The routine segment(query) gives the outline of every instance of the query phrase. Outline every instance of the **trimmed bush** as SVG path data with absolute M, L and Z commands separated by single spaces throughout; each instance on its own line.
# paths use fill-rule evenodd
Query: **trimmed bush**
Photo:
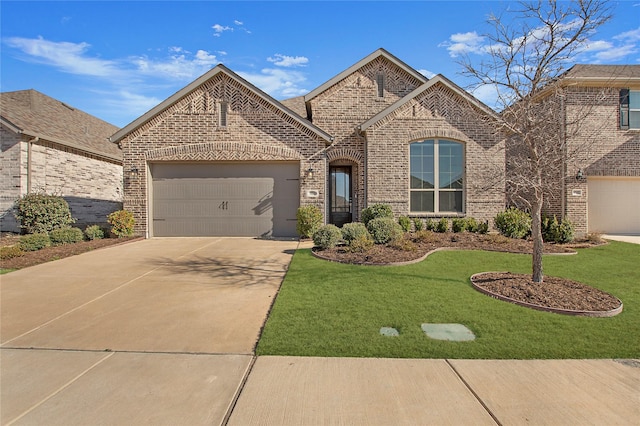
M 467 222 L 465 218 L 453 218 L 451 223 L 451 227 L 453 232 L 456 233 L 464 232 L 465 231 L 467 226 Z
M 356 222 L 344 224 L 341 230 L 342 238 L 350 245 L 352 241 L 362 236 L 371 238 L 366 226 L 362 223 Z
M 0 247 L 0 260 L 6 260 L 22 256 L 24 255 L 24 251 L 17 245 L 13 245 L 15 246 L 8 246 Z
M 548 217 L 544 217 L 542 221 L 542 229 L 543 239 L 545 242 L 566 243 L 573 241 L 573 224 L 566 218 L 559 222 L 555 216 L 552 219 Z
M 507 237 L 521 239 L 530 234 L 531 230 L 531 218 L 529 214 L 515 208 L 510 208 L 505 211 L 497 214 L 494 220 L 496 229 L 503 235 Z
M 476 219 L 472 217 L 468 217 L 465 219 L 466 225 L 466 230 L 472 233 L 477 233 L 478 231 L 478 223 Z
M 379 218 L 393 218 L 392 210 L 390 205 L 384 204 L 375 204 L 362 210 L 362 222 L 368 227 L 369 222 L 374 219 Z
M 45 233 L 35 233 L 33 234 L 29 234 L 21 237 L 19 245 L 20 249 L 24 251 L 36 251 L 41 249 L 47 247 L 51 246 L 51 241 L 49 235 Z
M 478 223 L 477 228 L 477 233 L 482 234 L 487 234 L 489 230 L 489 225 L 488 221 L 486 221 L 484 222 Z
M 448 231 L 449 229 L 449 223 L 448 219 L 445 218 L 441 218 L 435 225 L 434 231 L 440 233 L 444 233 Z
M 320 227 L 313 235 L 313 240 L 314 244 L 322 249 L 327 249 L 335 247 L 342 239 L 342 234 L 339 228 L 332 224 L 328 224 Z
M 388 245 L 393 248 L 397 250 L 412 252 L 417 250 L 417 247 L 415 243 L 409 239 L 405 238 L 401 236 L 401 237 L 391 240 Z
M 432 219 L 430 218 L 426 220 L 425 225 L 425 229 L 428 231 L 435 231 L 436 227 L 436 222 Z
M 108 222 L 111 226 L 110 233 L 119 238 L 125 237 L 133 235 L 135 222 L 132 212 L 125 210 L 118 210 L 108 215 Z
M 71 215 L 68 203 L 60 196 L 49 195 L 40 193 L 32 193 L 21 197 L 16 203 L 16 210 L 15 217 L 20 223 L 22 228 L 27 234 L 42 233 L 48 233 L 54 229 L 72 225 L 76 221 Z
M 52 230 L 49 234 L 50 239 L 52 244 L 55 245 L 71 244 L 83 241 L 84 237 L 83 231 L 78 228 L 72 227 L 65 227 L 63 228 L 59 228 Z
M 91 225 L 85 229 L 84 234 L 87 240 L 91 240 L 102 239 L 104 238 L 104 232 L 102 228 L 98 225 Z
M 318 230 L 322 225 L 323 218 L 321 209 L 317 206 L 313 205 L 299 207 L 296 214 L 297 223 L 296 228 L 297 233 L 303 238 L 311 238 L 317 229 Z
M 435 241 L 435 236 L 433 232 L 434 231 L 425 230 L 421 230 L 416 233 L 416 239 L 417 241 L 427 243 Z
M 424 230 L 424 222 L 419 218 L 414 218 L 413 221 L 414 228 L 416 232 L 418 232 Z
M 404 232 L 409 232 L 411 229 L 411 221 L 409 217 L 404 216 L 400 216 L 398 219 L 398 222 Z
M 370 234 L 368 232 L 365 234 L 359 235 L 349 243 L 349 251 L 356 253 L 363 253 L 368 251 L 374 246 L 374 242 Z
M 372 237 L 375 244 L 385 244 L 392 240 L 399 238 L 404 234 L 401 227 L 392 217 L 380 217 L 370 221 L 367 228 Z

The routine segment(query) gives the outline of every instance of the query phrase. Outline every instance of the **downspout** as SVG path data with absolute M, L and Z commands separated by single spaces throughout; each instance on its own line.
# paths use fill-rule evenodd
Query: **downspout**
M 357 138 L 361 140 L 363 145 L 364 156 L 363 161 L 363 181 L 364 179 L 362 204 L 360 207 L 360 211 L 369 206 L 368 205 L 368 153 L 367 140 L 362 131 L 360 124 L 356 129 L 356 134 Z
M 567 155 L 568 151 L 567 140 L 566 124 L 567 120 L 566 116 L 567 112 L 566 109 L 565 96 L 561 96 L 561 111 L 562 109 L 561 118 L 562 122 L 561 127 L 563 146 L 563 150 L 562 173 L 563 173 L 562 180 L 562 185 L 563 193 L 561 199 L 561 209 L 562 215 L 561 220 L 565 219 L 567 215 L 566 207 L 568 194 L 567 193 L 568 188 L 567 181 L 568 172 Z M 566 94 L 566 92 L 562 95 Z
M 32 147 L 33 143 L 37 142 L 41 139 L 39 137 L 35 137 L 27 142 L 27 179 L 27 194 L 31 194 L 32 184 L 32 180 L 31 176 L 32 168 Z

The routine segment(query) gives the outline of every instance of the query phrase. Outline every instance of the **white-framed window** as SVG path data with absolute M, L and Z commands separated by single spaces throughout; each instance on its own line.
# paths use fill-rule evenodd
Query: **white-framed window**
M 464 143 L 441 139 L 430 139 L 410 143 L 410 213 L 462 213 L 464 209 Z
M 624 89 L 620 91 L 620 129 L 640 129 L 640 90 L 634 90 Z

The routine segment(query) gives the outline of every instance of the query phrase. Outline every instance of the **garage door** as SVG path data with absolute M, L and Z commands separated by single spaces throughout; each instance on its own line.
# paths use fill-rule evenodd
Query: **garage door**
M 299 164 L 290 162 L 259 163 L 160 163 L 151 165 L 152 183 L 152 236 L 296 236 L 296 212 L 299 205 Z
M 617 178 L 619 177 L 599 178 L 588 178 L 588 226 L 589 232 L 594 232 L 614 234 L 640 234 L 640 178 L 633 177 Z

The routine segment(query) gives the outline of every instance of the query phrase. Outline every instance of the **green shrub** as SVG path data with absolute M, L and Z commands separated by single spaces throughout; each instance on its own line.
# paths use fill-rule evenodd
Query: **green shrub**
M 20 223 L 23 230 L 28 234 L 41 233 L 47 233 L 54 229 L 71 225 L 76 221 L 71 215 L 68 203 L 60 196 L 49 195 L 40 193 L 32 193 L 21 197 L 16 203 L 16 210 L 15 217 Z
M 531 233 L 531 218 L 529 214 L 520 210 L 514 208 L 510 208 L 502 212 L 497 214 L 494 220 L 496 228 L 502 235 L 511 238 L 524 238 Z
M 487 234 L 489 230 L 489 225 L 488 221 L 483 221 L 485 222 L 478 223 L 477 228 L 477 233 L 480 234 Z
M 478 231 L 478 227 L 479 225 L 476 219 L 472 217 L 468 217 L 465 219 L 466 225 L 466 230 L 472 233 L 477 233 Z
M 368 225 L 367 228 L 372 237 L 375 244 L 385 244 L 394 239 L 401 237 L 403 233 L 401 226 L 391 217 L 380 217 L 371 220 Z
M 349 243 L 349 251 L 356 253 L 363 253 L 368 251 L 374 246 L 374 242 L 370 234 L 368 232 L 365 234 L 359 235 Z
M 419 218 L 414 218 L 413 221 L 414 228 L 416 232 L 418 232 L 424 230 L 424 222 Z
M 341 229 L 342 237 L 346 243 L 350 245 L 352 241 L 362 236 L 371 237 L 366 227 L 363 223 L 359 222 L 345 223 Z
M 448 219 L 445 218 L 441 218 L 435 225 L 435 226 L 434 230 L 439 233 L 444 233 L 448 231 L 449 227 L 449 223 Z
M 296 228 L 297 233 L 303 238 L 311 238 L 317 229 L 318 229 L 322 226 L 323 218 L 322 211 L 318 206 L 312 205 L 299 207 L 296 214 L 297 223 Z
M 453 232 L 456 233 L 464 232 L 466 230 L 467 222 L 465 218 L 453 218 L 451 223 L 451 227 Z
M 566 243 L 573 241 L 574 236 L 573 233 L 573 224 L 566 218 L 559 222 L 554 215 L 553 219 L 545 216 L 542 220 L 542 229 L 543 239 L 545 242 Z
M 20 249 L 24 251 L 36 251 L 41 249 L 47 247 L 51 246 L 51 241 L 49 235 L 45 233 L 33 233 L 21 237 L 19 245 Z
M 313 236 L 313 240 L 314 244 L 322 249 L 327 249 L 335 247 L 342 239 L 342 234 L 339 228 L 332 224 L 328 224 L 322 226 L 314 232 Z
M 53 229 L 49 234 L 50 239 L 52 244 L 55 245 L 70 244 L 80 242 L 84 240 L 84 236 L 83 232 L 79 228 L 71 227 L 66 227 L 62 228 Z
M 436 239 L 434 234 L 433 231 L 425 230 L 421 230 L 416 233 L 416 239 L 417 241 L 426 243 L 435 241 Z
M 108 215 L 108 222 L 111 226 L 110 232 L 114 235 L 119 238 L 125 237 L 133 235 L 135 222 L 132 212 L 125 210 L 118 210 Z
M 409 217 L 404 216 L 400 216 L 398 219 L 398 222 L 404 232 L 409 232 L 411 229 L 411 221 Z
M 433 219 L 429 218 L 428 218 L 425 223 L 425 229 L 428 231 L 435 231 L 436 227 L 436 223 Z
M 374 219 L 379 218 L 393 218 L 392 210 L 390 205 L 384 204 L 375 204 L 362 210 L 362 222 L 368 227 L 369 222 Z
M 12 258 L 19 257 L 24 255 L 24 251 L 17 245 L 13 245 L 15 246 L 8 246 L 0 247 L 0 260 L 7 260 Z
M 415 243 L 409 239 L 405 238 L 401 236 L 390 241 L 388 245 L 393 248 L 397 250 L 412 252 L 417 250 L 417 247 Z
M 91 240 L 102 239 L 104 238 L 104 232 L 102 228 L 98 225 L 91 225 L 85 229 L 84 233 L 87 240 Z

